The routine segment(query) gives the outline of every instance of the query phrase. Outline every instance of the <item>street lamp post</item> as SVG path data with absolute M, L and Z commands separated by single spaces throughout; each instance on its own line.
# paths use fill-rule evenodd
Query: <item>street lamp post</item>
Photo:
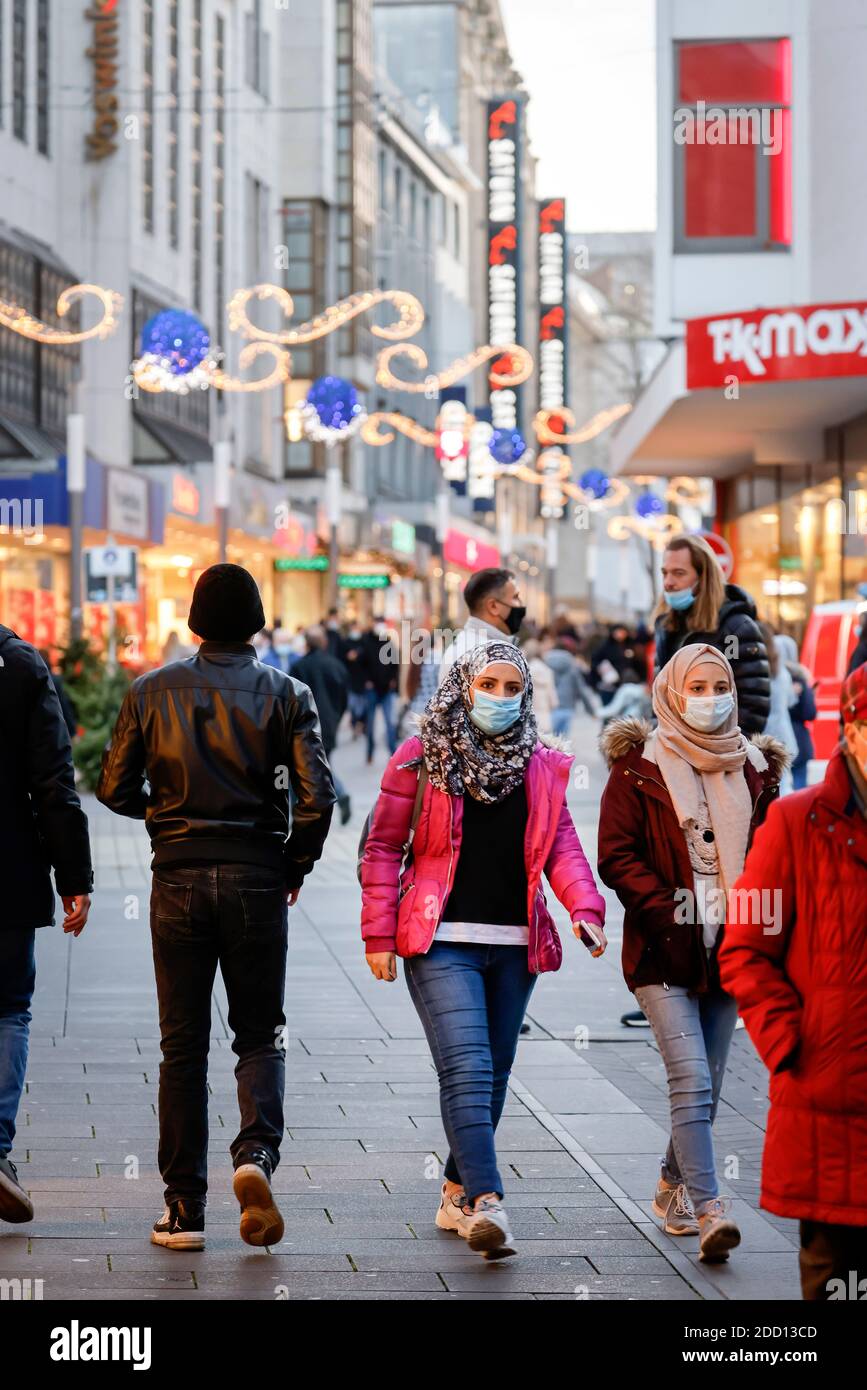
M 546 566 L 547 619 L 549 623 L 553 620 L 559 547 L 559 520 L 554 517 L 549 517 L 546 522 Z
M 82 413 L 72 413 L 67 416 L 66 447 L 66 474 L 69 508 L 70 540 L 69 580 L 70 600 L 70 637 L 74 642 L 83 636 L 83 596 L 82 573 L 83 537 L 83 500 L 86 481 L 85 418 Z
M 328 448 L 327 453 L 326 480 L 325 494 L 327 519 L 329 530 L 329 609 L 338 607 L 339 588 L 338 579 L 339 557 L 339 526 L 341 515 L 342 487 L 342 471 L 340 461 L 335 448 Z
M 219 562 L 225 563 L 227 556 L 228 527 L 231 486 L 232 446 L 229 440 L 220 440 L 214 446 L 215 486 L 215 512 L 217 525 Z

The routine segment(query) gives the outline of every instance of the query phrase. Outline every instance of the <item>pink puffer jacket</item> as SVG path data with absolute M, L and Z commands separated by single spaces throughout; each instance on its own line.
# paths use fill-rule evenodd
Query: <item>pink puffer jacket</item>
M 410 863 L 402 880 L 399 876 L 403 847 L 407 841 L 418 782 L 418 761 L 422 755 L 421 738 L 411 737 L 392 756 L 385 771 L 362 861 L 362 933 L 367 953 L 394 951 L 404 957 L 428 952 L 453 883 L 461 845 L 463 801 L 426 784 Z M 560 968 L 563 948 L 540 886 L 543 871 L 573 921 L 581 918 L 598 925 L 604 924 L 605 906 L 578 838 L 565 799 L 572 757 L 539 743 L 524 774 L 528 808 L 525 854 L 528 882 L 529 970 L 536 974 Z

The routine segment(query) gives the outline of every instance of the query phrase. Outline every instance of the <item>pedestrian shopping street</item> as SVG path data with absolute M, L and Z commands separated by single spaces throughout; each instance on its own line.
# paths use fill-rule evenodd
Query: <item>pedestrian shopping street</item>
M 41 1280 L 44 1299 L 532 1299 L 787 1300 L 799 1297 L 796 1223 L 761 1214 L 757 1200 L 767 1077 L 744 1030 L 736 1033 L 715 1128 L 717 1166 L 744 1240 L 727 1265 L 699 1264 L 696 1239 L 663 1236 L 650 1210 L 659 1157 L 666 1145 L 668 1106 L 663 1069 L 649 1030 L 626 1030 L 618 1021 L 631 1000 L 620 974 L 620 907 L 608 892 L 610 951 L 598 962 L 569 934 L 562 971 L 541 978 L 530 1004 L 531 1034 L 521 1041 L 498 1143 L 519 1258 L 488 1264 L 457 1237 L 434 1227 L 444 1149 L 436 1080 L 426 1043 L 403 981 L 377 983 L 365 965 L 358 928 L 360 895 L 355 875 L 357 838 L 385 761 L 381 748 L 368 770 L 361 740 L 340 745 L 334 763 L 353 793 L 353 820 L 331 831 L 324 855 L 290 914 L 286 1138 L 274 1185 L 286 1222 L 285 1240 L 275 1249 L 255 1251 L 239 1242 L 228 1148 L 238 1122 L 225 1000 L 219 980 L 213 1010 L 210 1191 L 205 1252 L 191 1254 L 152 1247 L 149 1230 L 163 1203 L 156 1158 L 159 1043 L 147 914 L 149 852 L 144 825 L 117 818 L 87 796 L 97 881 L 90 921 L 79 940 L 40 930 L 30 1061 L 14 1156 L 37 1209 L 24 1233 L 5 1225 L 0 1234 L 0 1276 Z M 583 715 L 575 724 L 576 764 L 588 767 L 587 788 L 572 788 L 569 803 L 591 863 L 595 863 L 595 812 L 604 782 L 595 721 Z

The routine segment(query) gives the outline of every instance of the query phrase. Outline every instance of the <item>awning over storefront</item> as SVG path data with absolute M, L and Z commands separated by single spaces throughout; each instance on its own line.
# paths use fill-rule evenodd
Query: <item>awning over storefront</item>
M 159 464 L 168 461 L 189 464 L 211 460 L 212 450 L 210 443 L 202 437 L 171 422 L 147 416 L 136 412 L 134 416 L 135 439 L 134 444 L 134 456 L 137 465 Z
M 53 462 L 64 447 L 63 440 L 37 427 L 18 423 L 0 412 L 0 464 L 11 463 L 21 460 L 49 460 Z
M 867 375 L 798 380 L 739 383 L 737 398 L 723 388 L 688 390 L 685 341 L 675 343 L 612 440 L 610 452 L 611 474 L 637 474 L 731 477 L 752 464 L 802 462 L 823 458 L 823 431 L 867 411 Z

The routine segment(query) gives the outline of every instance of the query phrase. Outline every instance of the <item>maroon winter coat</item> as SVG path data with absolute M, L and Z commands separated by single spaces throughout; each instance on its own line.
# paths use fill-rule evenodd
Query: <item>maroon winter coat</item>
M 598 843 L 598 873 L 603 882 L 614 890 L 625 909 L 622 954 L 623 975 L 630 990 L 652 984 L 678 985 L 701 994 L 717 982 L 716 956 L 722 931 L 709 961 L 703 942 L 701 922 L 678 922 L 678 889 L 693 891 L 694 878 L 683 831 L 678 824 L 670 796 L 658 766 L 643 758 L 643 747 L 652 727 L 645 719 L 626 718 L 613 720 L 602 734 L 601 747 L 611 770 L 601 803 Z M 747 761 L 743 768 L 753 803 L 751 833 L 764 818 L 769 802 L 778 794 L 779 779 L 788 756 L 782 745 L 770 736 L 758 735 L 750 741 L 764 753 L 769 768 L 760 773 Z
M 757 835 L 736 890 L 778 893 L 779 915 L 772 932 L 746 921 L 727 925 L 719 961 L 723 987 L 734 996 L 754 1044 L 771 1072 L 769 1117 L 763 1158 L 761 1206 L 781 1216 L 846 1225 L 867 1226 L 867 821 L 856 804 L 844 756 L 839 748 L 830 759 L 823 783 L 789 795 L 772 807 L 766 823 Z

